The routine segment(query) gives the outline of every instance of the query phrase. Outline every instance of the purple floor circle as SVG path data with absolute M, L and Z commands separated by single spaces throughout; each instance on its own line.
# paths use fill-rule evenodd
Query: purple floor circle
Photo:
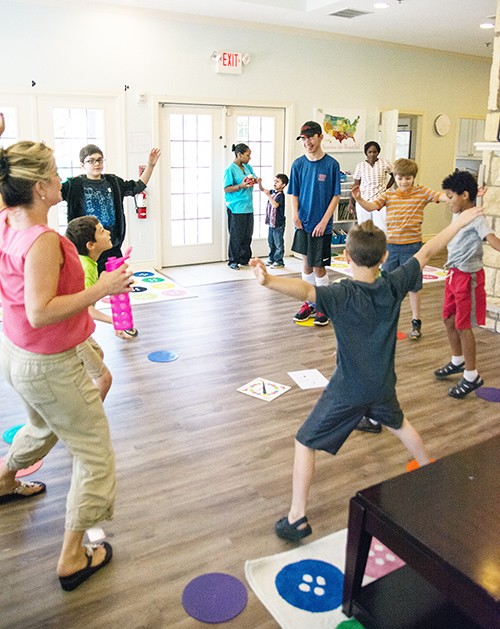
M 174 352 L 161 350 L 153 352 L 148 355 L 148 359 L 153 362 L 171 362 L 176 360 L 179 355 Z
M 182 603 L 185 610 L 190 616 L 202 622 L 214 624 L 228 621 L 238 615 L 246 607 L 248 596 L 245 585 L 235 577 L 224 573 L 208 573 L 199 576 L 188 583 L 183 592 Z
M 500 402 L 500 389 L 491 387 L 481 387 L 475 391 L 476 396 L 487 401 L 494 402 Z

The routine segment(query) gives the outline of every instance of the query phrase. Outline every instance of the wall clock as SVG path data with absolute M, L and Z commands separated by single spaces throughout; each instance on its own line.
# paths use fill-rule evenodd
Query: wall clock
M 445 136 L 449 131 L 451 127 L 451 122 L 448 116 L 444 114 L 439 114 L 436 118 L 434 122 L 434 127 L 437 134 L 441 136 Z

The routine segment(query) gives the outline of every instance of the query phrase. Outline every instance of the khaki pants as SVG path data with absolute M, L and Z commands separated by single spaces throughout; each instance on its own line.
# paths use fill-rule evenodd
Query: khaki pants
M 70 489 L 67 497 L 65 529 L 73 531 L 82 531 L 112 517 L 115 495 L 115 465 L 108 424 L 99 393 L 74 349 L 57 354 L 35 354 L 17 347 L 4 337 L 1 355 L 1 367 L 7 381 L 23 399 L 28 415 L 26 424 L 16 434 L 5 460 L 8 469 L 12 471 L 26 468 L 43 458 L 59 440 L 63 441 L 73 456 L 73 469 Z
M 92 380 L 97 380 L 105 373 L 106 369 L 103 360 L 104 353 L 98 343 L 90 336 L 87 340 L 77 346 L 76 351 L 79 358 L 83 363 L 87 370 Z

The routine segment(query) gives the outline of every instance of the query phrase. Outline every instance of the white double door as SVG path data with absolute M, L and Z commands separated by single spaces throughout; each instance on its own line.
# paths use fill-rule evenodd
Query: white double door
M 266 188 L 272 187 L 274 175 L 284 169 L 284 140 L 285 110 L 280 108 L 265 108 L 191 105 L 172 103 L 162 103 L 160 113 L 160 134 L 162 154 L 162 171 L 161 184 L 162 206 L 161 228 L 162 232 L 162 266 L 174 266 L 227 260 L 227 212 L 224 198 L 223 183 L 224 171 L 235 158 L 230 146 L 243 142 L 253 151 L 250 163 Z M 254 208 L 255 224 L 252 245 L 253 255 L 262 256 L 267 254 L 267 227 L 264 223 L 267 199 L 256 186 L 254 190 Z

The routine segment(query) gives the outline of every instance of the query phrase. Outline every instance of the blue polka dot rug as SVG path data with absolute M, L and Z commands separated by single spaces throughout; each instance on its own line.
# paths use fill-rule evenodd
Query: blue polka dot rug
M 347 534 L 348 530 L 344 529 L 312 542 L 305 543 L 294 549 L 270 556 L 246 561 L 245 566 L 246 579 L 256 595 L 282 628 L 290 629 L 363 629 L 362 625 L 357 621 L 344 615 L 341 609 Z M 363 584 L 366 584 L 404 565 L 402 561 L 373 538 Z

